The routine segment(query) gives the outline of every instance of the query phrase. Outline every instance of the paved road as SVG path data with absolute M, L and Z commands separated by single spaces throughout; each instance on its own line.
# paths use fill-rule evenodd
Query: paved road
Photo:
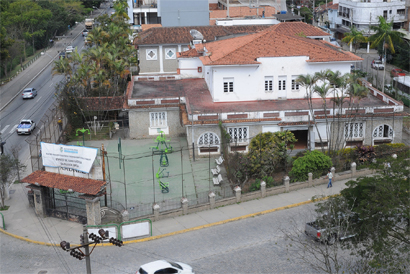
M 313 204 L 298 207 L 208 228 L 151 241 L 127 245 L 122 247 L 97 247 L 91 255 L 91 264 L 93 273 L 135 273 L 139 265 L 155 260 L 164 259 L 184 262 L 192 265 L 196 273 L 314 273 L 314 271 L 294 258 L 290 241 L 285 237 L 281 230 L 292 230 L 296 227 L 290 224 L 291 219 L 297 221 L 297 228 L 302 229 L 305 221 L 313 219 L 312 214 Z M 1 273 L 85 273 L 85 261 L 80 261 L 72 257 L 60 248 L 30 244 L 5 235 L 1 235 L 0 253 L 1 257 Z M 64 235 L 60 234 L 62 240 Z

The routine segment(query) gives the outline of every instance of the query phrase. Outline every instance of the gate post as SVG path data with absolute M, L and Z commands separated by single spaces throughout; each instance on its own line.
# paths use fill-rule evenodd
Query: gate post
M 98 197 L 93 196 L 88 199 L 86 199 L 86 203 L 87 221 L 87 225 L 100 225 L 101 223 L 100 201 L 99 197 Z
M 210 192 L 208 196 L 209 196 L 210 204 L 210 208 L 213 209 L 215 208 L 215 196 L 216 196 L 214 192 Z
M 181 201 L 183 210 L 183 215 L 186 215 L 188 212 L 188 199 L 183 197 L 182 199 L 181 197 Z
M 43 218 L 47 217 L 46 216 L 46 200 L 45 202 L 46 197 L 45 192 L 45 188 L 41 186 L 36 186 L 30 185 L 30 188 L 33 190 L 34 194 L 34 202 L 35 210 L 36 214 Z
M 159 205 L 155 203 L 153 206 L 154 216 L 154 220 L 157 221 L 159 220 L 159 213 L 160 207 Z

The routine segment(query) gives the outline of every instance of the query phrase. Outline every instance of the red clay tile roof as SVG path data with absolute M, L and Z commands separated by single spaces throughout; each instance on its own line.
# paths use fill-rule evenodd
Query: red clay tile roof
M 78 98 L 79 102 L 84 104 L 83 107 L 84 108 L 91 111 L 102 111 L 119 110 L 123 108 L 124 101 L 124 97 L 122 96 L 118 96 L 114 97 L 90 97 Z
M 189 44 L 192 39 L 190 32 L 191 29 L 195 29 L 202 33 L 206 41 L 213 41 L 217 38 L 236 34 L 247 33 L 255 33 L 266 29 L 271 26 L 265 25 L 249 25 L 245 26 L 203 26 L 181 27 L 170 27 L 152 28 L 142 32 L 139 35 L 134 41 L 134 45 L 142 45 L 165 44 Z
M 277 32 L 288 35 L 292 35 L 300 37 L 317 37 L 317 36 L 321 37 L 325 37 L 330 36 L 330 34 L 326 32 L 315 26 L 302 22 L 284 22 L 270 27 L 271 30 L 275 30 Z
M 200 51 L 204 46 L 207 51 L 206 56 L 199 57 L 204 65 L 226 65 L 249 64 L 258 64 L 257 58 L 264 57 L 278 57 L 301 56 L 309 56 L 307 62 L 355 61 L 359 61 L 363 59 L 353 54 L 344 51 L 332 45 L 321 40 L 316 40 L 299 36 L 292 33 L 284 34 L 285 28 L 275 25 L 264 31 L 254 34 L 201 44 L 195 45 Z M 294 23 L 280 23 L 291 25 Z
M 195 49 L 191 49 L 189 50 L 184 52 L 178 53 L 177 52 L 177 56 L 178 58 L 182 58 L 186 57 L 184 58 L 195 57 L 199 57 L 201 56 L 197 50 Z
M 160 24 L 142 24 L 141 27 L 142 31 L 145 31 L 152 28 L 157 27 L 162 27 L 162 25 Z
M 76 192 L 91 195 L 97 195 L 105 189 L 106 182 L 97 180 L 83 178 L 43 171 L 37 170 L 21 180 L 22 182 L 32 184 L 38 183 L 40 186 L 44 186 L 52 188 L 56 188 L 64 190 L 68 190 L 70 189 Z
M 259 8 L 258 15 L 256 9 L 251 9 L 247 6 L 243 6 L 239 7 L 230 7 L 229 10 L 229 16 L 233 18 L 249 16 L 262 16 L 262 12 L 265 10 L 265 17 L 269 17 L 275 14 L 276 14 L 276 10 L 274 7 L 268 6 L 262 6 Z M 227 17 L 227 10 L 211 10 L 210 13 L 210 19 L 226 19 Z

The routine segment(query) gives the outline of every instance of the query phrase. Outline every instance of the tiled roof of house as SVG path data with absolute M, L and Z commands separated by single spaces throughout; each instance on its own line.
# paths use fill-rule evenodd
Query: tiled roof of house
M 105 188 L 106 182 L 102 181 L 77 177 L 50 172 L 38 170 L 29 175 L 20 181 L 25 183 L 34 184 L 38 183 L 38 185 L 53 188 L 64 190 L 72 190 L 75 192 L 81 193 L 89 195 L 97 195 L 101 193 Z
M 177 57 L 180 58 L 197 57 L 201 56 L 197 50 L 197 49 L 193 48 L 195 49 L 190 49 L 184 52 L 178 53 L 177 52 Z
M 117 110 L 122 109 L 124 102 L 124 97 L 122 96 L 118 96 L 114 97 L 90 97 L 78 98 L 79 102 L 84 104 L 83 107 L 84 108 L 91 111 L 104 111 Z
M 276 10 L 274 7 L 268 6 L 262 6 L 258 9 L 258 13 L 257 15 L 257 11 L 254 7 L 252 9 L 247 6 L 243 6 L 239 7 L 230 7 L 229 10 L 229 17 L 233 18 L 249 16 L 262 16 L 262 12 L 265 11 L 265 17 L 270 17 L 275 14 L 276 14 Z M 226 19 L 227 17 L 227 10 L 211 10 L 210 13 L 210 19 Z
M 303 22 L 284 22 L 270 27 L 270 29 L 280 33 L 288 35 L 292 35 L 300 37 L 319 37 L 326 37 L 330 36 L 330 34 L 324 31 L 319 28 Z
M 270 26 L 266 25 L 247 25 L 245 26 L 204 26 L 182 27 L 170 27 L 152 28 L 142 32 L 139 35 L 134 41 L 134 45 L 144 45 L 167 44 L 189 44 L 193 38 L 190 34 L 190 29 L 195 29 L 202 33 L 206 41 L 213 41 L 217 38 L 236 34 L 247 33 L 249 34 L 258 32 L 266 29 Z
M 145 31 L 152 28 L 162 27 L 162 25 L 160 24 L 142 24 L 141 27 L 142 31 Z
M 319 12 L 325 11 L 331 9 L 338 9 L 338 5 L 340 4 L 337 3 L 333 4 L 333 2 L 329 2 L 326 4 L 320 5 L 320 6 L 315 8 L 316 11 Z
M 206 48 L 206 56 L 201 56 L 200 59 L 204 65 L 227 65 L 250 64 L 258 64 L 257 58 L 264 57 L 277 57 L 306 56 L 309 58 L 306 62 L 355 61 L 359 61 L 363 59 L 324 41 L 305 38 L 305 32 L 295 33 L 290 32 L 290 29 L 300 29 L 291 27 L 286 28 L 275 25 L 264 31 L 254 34 L 196 45 L 197 50 L 202 50 Z M 281 23 L 292 25 L 293 23 Z M 287 28 L 289 31 L 285 34 Z

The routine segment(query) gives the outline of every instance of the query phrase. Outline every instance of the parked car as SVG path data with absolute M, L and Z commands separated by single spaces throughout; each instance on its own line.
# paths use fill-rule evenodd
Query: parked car
M 30 135 L 34 130 L 36 126 L 35 122 L 32 120 L 26 119 L 22 119 L 16 130 L 18 135 L 23 134 L 28 134 Z
M 110 8 L 113 8 L 114 6 L 114 4 L 112 3 L 110 3 Z
M 357 222 L 357 216 L 352 214 L 348 216 L 340 212 L 337 216 L 331 216 L 325 215 L 321 218 L 311 222 L 305 224 L 305 234 L 315 240 L 329 245 L 333 245 L 337 241 L 343 240 L 351 238 L 355 236 L 355 234 L 351 233 L 350 230 L 345 227 L 340 227 L 349 222 Z
M 392 69 L 391 74 L 392 77 L 405 76 L 406 76 L 406 74 L 403 70 L 399 68 L 394 68 L 396 69 Z
M 152 262 L 142 265 L 136 273 L 137 274 L 152 274 L 169 273 L 190 274 L 194 274 L 192 267 L 186 264 L 178 262 L 172 262 L 164 260 L 160 260 Z
M 34 88 L 27 88 L 23 90 L 22 97 L 24 99 L 31 99 L 35 97 L 36 95 L 37 97 L 37 90 Z
M 66 53 L 63 51 L 59 53 L 59 59 L 64 59 L 66 57 Z
M 70 46 L 66 47 L 66 48 L 65 52 L 68 53 L 72 53 L 73 52 L 75 48 L 73 46 Z
M 376 59 L 372 61 L 371 66 L 371 67 L 375 69 L 382 70 L 384 69 L 384 66 L 381 60 L 376 60 Z

